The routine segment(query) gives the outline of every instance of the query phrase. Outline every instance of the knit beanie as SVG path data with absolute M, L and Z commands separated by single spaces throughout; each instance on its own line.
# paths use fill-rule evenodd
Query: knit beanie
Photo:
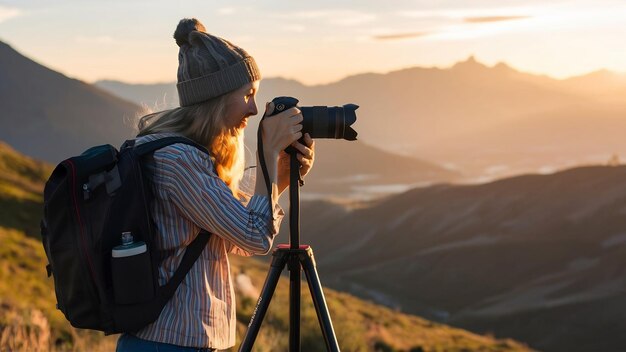
M 177 88 L 181 107 L 194 105 L 237 89 L 246 84 L 260 79 L 261 75 L 254 59 L 246 51 L 224 39 L 208 34 L 203 24 L 194 18 L 185 18 L 180 21 L 174 33 L 174 38 L 179 48 L 179 63 L 177 77 Z

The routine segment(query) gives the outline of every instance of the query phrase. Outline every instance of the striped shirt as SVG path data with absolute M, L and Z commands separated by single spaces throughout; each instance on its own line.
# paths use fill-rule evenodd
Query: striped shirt
M 148 167 L 153 179 L 156 198 L 151 210 L 156 227 L 157 241 L 160 249 L 175 253 L 164 260 L 159 270 L 159 281 L 162 286 L 172 277 L 182 258 L 186 247 L 202 228 L 212 233 L 208 244 L 156 321 L 139 331 L 136 336 L 143 339 L 183 346 L 225 349 L 235 345 L 236 320 L 233 282 L 227 253 L 243 255 L 266 254 L 270 250 L 284 213 L 277 203 L 273 207 L 275 222 L 271 221 L 272 214 L 268 197 L 256 195 L 242 201 L 234 197 L 230 189 L 217 175 L 210 157 L 195 147 L 183 144 L 174 144 L 154 152 L 154 162 L 149 162 Z M 166 133 L 139 137 L 137 144 L 176 134 Z

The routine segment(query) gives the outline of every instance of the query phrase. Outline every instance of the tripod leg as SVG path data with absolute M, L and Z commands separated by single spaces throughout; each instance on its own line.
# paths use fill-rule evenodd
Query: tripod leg
M 300 341 L 300 313 L 301 291 L 301 265 L 297 255 L 292 255 L 289 260 L 289 264 L 288 265 L 290 273 L 290 324 L 289 347 L 289 352 L 300 352 L 301 348 Z
M 306 254 L 300 254 L 300 260 L 302 264 L 316 311 L 318 319 L 328 351 L 340 351 L 330 316 L 327 306 L 322 288 L 316 268 L 312 249 L 308 248 Z
M 238 352 L 247 352 L 251 351 L 259 331 L 262 322 L 269 306 L 272 297 L 280 277 L 280 275 L 287 262 L 287 260 L 284 251 L 275 251 L 270 269 L 257 303 L 256 307 L 253 313 L 245 335 Z

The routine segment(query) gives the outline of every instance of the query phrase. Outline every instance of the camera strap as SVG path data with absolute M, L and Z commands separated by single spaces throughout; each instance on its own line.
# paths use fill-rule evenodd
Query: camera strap
M 261 167 L 268 192 L 268 195 L 270 203 L 270 208 L 272 219 L 272 224 L 274 221 L 274 211 L 273 194 L 269 174 L 265 160 L 263 144 L 262 139 L 262 123 L 266 116 L 264 115 L 261 119 L 257 133 L 257 150 L 259 161 Z
M 273 194 L 269 174 L 266 163 L 265 158 L 262 140 L 262 123 L 265 118 L 270 116 L 262 116 L 257 133 L 257 151 L 259 155 L 259 161 L 265 182 L 268 190 L 268 194 L 270 202 L 270 206 L 272 214 L 272 223 L 274 220 L 274 209 Z M 298 171 L 298 184 L 300 187 L 304 185 L 304 181 L 300 173 Z M 287 148 L 293 148 L 292 146 Z

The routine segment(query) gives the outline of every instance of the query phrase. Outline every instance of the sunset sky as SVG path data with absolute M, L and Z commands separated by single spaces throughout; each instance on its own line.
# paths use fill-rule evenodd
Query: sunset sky
M 0 0 L 0 39 L 31 58 L 66 75 L 90 82 L 100 79 L 115 79 L 133 83 L 150 83 L 176 80 L 177 48 L 172 36 L 179 18 L 196 16 L 211 33 L 225 38 L 242 47 L 255 57 L 265 77 L 279 76 L 296 79 L 307 84 L 327 83 L 355 73 L 370 72 L 385 72 L 413 66 L 446 67 L 473 55 L 481 62 L 491 65 L 503 61 L 520 70 L 563 78 L 604 68 L 626 73 L 626 2 L 617 0 L 571 1 L 502 0 L 442 1 L 331 1 L 325 0 L 312 2 L 278 1 L 249 2 L 239 1 L 94 1 L 62 0 L 56 1 Z

